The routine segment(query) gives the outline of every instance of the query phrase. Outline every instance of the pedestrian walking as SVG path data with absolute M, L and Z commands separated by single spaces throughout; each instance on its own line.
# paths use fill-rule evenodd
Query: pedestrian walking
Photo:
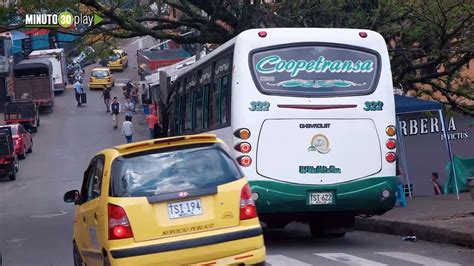
M 153 111 L 151 114 L 146 117 L 146 121 L 149 129 L 150 131 L 150 138 L 153 139 L 155 138 L 155 124 L 157 124 L 159 120 L 158 115 L 157 117 L 156 112 Z
M 78 80 L 74 83 L 75 96 L 77 103 L 77 105 L 78 107 L 82 106 L 81 96 L 84 92 L 83 86 L 81 82 Z
M 126 120 L 123 122 L 122 127 L 122 135 L 124 135 L 126 139 L 127 143 L 131 143 L 134 129 L 133 131 L 133 125 L 130 117 L 126 117 Z
M 121 106 L 119 102 L 118 101 L 117 97 L 114 97 L 112 102 L 110 106 L 111 114 L 113 122 L 113 128 L 114 130 L 118 128 L 118 115 L 120 114 L 121 110 Z
M 131 101 L 133 105 L 133 109 L 132 112 L 135 113 L 136 113 L 135 109 L 137 105 L 139 100 L 138 97 L 138 88 L 134 86 L 132 90 L 131 91 L 130 95 L 131 97 Z
M 431 179 L 432 181 L 435 195 L 442 195 L 443 193 L 443 188 L 442 184 L 438 181 L 439 176 L 437 172 L 433 172 L 432 175 Z
M 105 86 L 104 86 L 102 95 L 101 97 L 103 98 L 105 106 L 106 106 L 106 111 L 107 113 L 110 112 L 110 102 L 111 100 L 110 89 Z
M 126 98 L 126 101 L 124 105 L 125 118 L 127 119 L 127 116 L 132 122 L 133 110 L 134 106 L 132 102 L 131 103 L 130 98 Z
M 148 94 L 148 90 L 150 90 L 146 87 L 145 83 L 140 84 L 142 85 L 141 96 L 142 100 L 142 104 L 144 105 L 148 103 L 148 98 L 149 100 Z

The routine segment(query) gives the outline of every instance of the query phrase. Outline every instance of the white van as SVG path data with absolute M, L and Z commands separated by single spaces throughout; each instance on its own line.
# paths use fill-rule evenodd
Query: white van
M 53 72 L 54 90 L 55 94 L 59 94 L 63 92 L 67 85 L 66 62 L 65 56 L 64 49 L 60 48 L 58 49 L 54 49 L 38 50 L 34 51 L 29 54 L 29 58 L 45 58 L 50 60 L 53 67 Z

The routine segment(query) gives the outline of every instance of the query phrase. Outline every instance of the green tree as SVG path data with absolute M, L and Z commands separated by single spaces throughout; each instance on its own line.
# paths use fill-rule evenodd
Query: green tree
M 157 39 L 171 39 L 181 43 L 207 43 L 222 44 L 246 29 L 264 27 L 328 27 L 369 29 L 379 32 L 385 39 L 390 52 L 393 77 L 395 87 L 401 85 L 406 92 L 411 92 L 418 96 L 427 96 L 470 113 L 474 113 L 474 85 L 472 79 L 460 75 L 474 57 L 474 2 L 470 0 L 277 0 L 270 3 L 260 0 L 80 0 L 82 7 L 77 7 L 77 1 L 41 1 L 30 0 L 21 2 L 30 5 L 24 11 L 32 12 L 47 2 L 56 2 L 56 5 L 47 5 L 50 9 L 61 8 L 62 3 L 68 2 L 68 7 L 82 10 L 87 9 L 97 13 L 106 19 L 101 25 L 92 27 L 80 35 L 91 35 L 104 34 L 115 37 L 124 38 L 149 35 Z M 4 13 L 0 7 L 0 23 Z M 181 35 L 186 32 L 193 34 Z

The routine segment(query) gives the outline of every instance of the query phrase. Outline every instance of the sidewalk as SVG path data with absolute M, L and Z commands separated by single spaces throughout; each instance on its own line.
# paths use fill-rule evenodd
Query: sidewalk
M 405 236 L 415 236 L 419 239 L 428 241 L 452 244 L 474 248 L 474 204 L 469 193 L 462 193 L 458 201 L 455 195 L 450 195 L 407 198 L 407 208 L 397 207 L 382 216 L 374 216 L 370 218 L 356 218 L 356 230 L 375 232 Z

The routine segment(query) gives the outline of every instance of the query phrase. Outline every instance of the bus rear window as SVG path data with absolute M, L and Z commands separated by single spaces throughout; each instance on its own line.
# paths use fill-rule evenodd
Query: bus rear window
M 320 97 L 366 95 L 372 93 L 376 88 L 380 72 L 380 56 L 374 51 L 357 47 L 329 45 L 294 45 L 285 47 L 269 48 L 254 50 L 250 56 L 250 66 L 253 78 L 258 89 L 264 94 L 275 95 L 311 97 Z

